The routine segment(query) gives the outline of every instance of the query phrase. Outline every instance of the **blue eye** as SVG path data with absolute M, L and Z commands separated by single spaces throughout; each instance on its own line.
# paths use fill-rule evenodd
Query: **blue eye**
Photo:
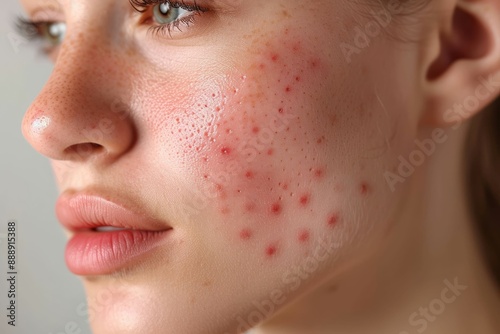
M 181 8 L 172 6 L 170 3 L 164 2 L 166 3 L 156 4 L 153 8 L 153 18 L 156 23 L 161 24 L 170 24 L 178 20 L 183 18 L 185 15 L 190 13 L 189 11 Z
M 63 40 L 66 33 L 66 23 L 62 22 L 35 22 L 21 18 L 19 18 L 16 23 L 16 27 L 19 33 L 25 38 L 29 40 L 35 40 L 41 43 L 41 49 L 47 53 L 62 43 Z
M 134 9 L 138 12 L 144 14 L 142 23 L 149 22 L 149 24 L 153 23 L 150 30 L 156 33 L 167 33 L 171 38 L 174 30 L 181 32 L 182 28 L 191 26 L 194 22 L 196 17 L 208 11 L 208 9 L 198 6 L 195 0 L 129 0 Z

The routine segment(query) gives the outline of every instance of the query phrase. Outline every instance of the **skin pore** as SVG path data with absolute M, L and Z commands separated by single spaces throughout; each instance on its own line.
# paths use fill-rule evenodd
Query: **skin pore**
M 173 228 L 167 242 L 115 273 L 82 277 L 90 303 L 88 313 L 94 333 L 237 333 L 261 321 L 254 334 L 330 333 L 496 333 L 500 327 L 495 315 L 500 307 L 498 292 L 484 265 L 464 197 L 461 155 L 467 123 L 455 130 L 442 114 L 454 103 L 462 101 L 478 84 L 477 77 L 495 74 L 499 71 L 500 6 L 492 0 L 432 2 L 411 25 L 412 43 L 396 38 L 405 20 L 399 18 L 347 60 L 340 43 L 352 43 L 357 29 L 364 26 L 370 9 L 382 10 L 362 2 L 319 0 L 241 0 L 197 1 L 202 10 L 188 24 L 161 35 L 150 32 L 151 12 L 137 13 L 127 1 L 107 0 L 96 1 L 62 0 L 59 5 L 40 0 L 22 0 L 27 12 L 35 22 L 43 12 L 44 19 L 67 22 L 65 41 L 50 54 L 56 65 L 50 78 L 26 114 L 22 130 L 28 141 L 41 153 L 51 159 L 61 193 L 82 192 L 98 194 L 139 209 Z M 408 178 L 390 187 L 385 172 L 397 173 L 400 163 L 416 149 L 415 139 L 433 138 L 435 128 L 445 128 L 433 154 Z M 481 23 L 470 38 L 452 20 L 456 12 L 476 17 Z M 445 304 L 438 316 L 420 308 L 436 309 L 435 299 L 451 300 L 449 284 L 458 286 L 454 301 Z M 477 113 L 498 94 L 498 88 L 469 114 Z M 472 55 L 462 50 L 466 41 L 484 52 Z

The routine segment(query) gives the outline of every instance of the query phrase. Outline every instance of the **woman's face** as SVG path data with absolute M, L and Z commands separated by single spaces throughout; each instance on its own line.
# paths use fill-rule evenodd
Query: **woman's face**
M 30 143 L 52 161 L 62 198 L 58 203 L 58 214 L 63 221 L 72 196 L 98 196 L 150 216 L 167 232 L 147 251 L 118 265 L 73 259 L 67 253 L 69 269 L 84 276 L 92 327 L 96 333 L 163 333 L 167 327 L 169 333 L 233 333 L 268 317 L 270 312 L 281 310 L 301 295 L 325 283 L 381 245 L 405 198 L 407 182 L 390 189 L 384 173 L 395 169 L 412 146 L 418 122 L 415 116 L 418 105 L 409 104 L 419 93 L 409 78 L 416 77 L 412 47 L 388 36 L 385 30 L 398 29 L 393 17 L 385 29 L 370 11 L 374 6 L 327 0 L 208 0 L 184 1 L 188 8 L 181 10 L 153 4 L 143 15 L 135 11 L 127 0 L 63 1 L 56 6 L 47 0 L 22 0 L 34 21 L 41 12 L 45 20 L 66 22 L 67 30 L 63 43 L 50 54 L 55 60 L 54 72 L 24 118 L 23 131 Z M 367 45 L 358 45 L 369 20 L 379 25 L 379 33 L 371 29 Z

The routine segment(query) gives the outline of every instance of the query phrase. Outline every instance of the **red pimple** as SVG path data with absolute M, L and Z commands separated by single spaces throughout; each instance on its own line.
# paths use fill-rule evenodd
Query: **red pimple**
M 296 76 L 295 79 L 297 82 L 300 82 L 301 80 L 300 76 Z
M 324 176 L 325 172 L 323 168 L 315 168 L 317 169 L 313 169 L 313 173 L 315 178 L 317 179 L 321 179 Z
M 277 247 L 275 245 L 271 245 L 267 247 L 266 246 L 266 251 L 265 249 L 266 255 L 271 256 L 275 255 L 277 251 Z
M 268 149 L 267 154 L 271 156 L 272 154 L 273 156 L 274 150 L 273 149 Z
M 252 179 L 254 178 L 254 174 L 253 171 L 248 171 L 245 173 L 245 177 L 248 179 Z
M 304 229 L 305 230 L 299 231 L 298 238 L 298 240 L 303 243 L 308 241 L 310 237 L 310 233 L 309 231 Z
M 302 207 L 303 205 L 304 207 L 308 205 L 310 201 L 310 196 L 309 194 L 306 194 L 302 195 L 299 199 L 299 201 Z
M 256 126 L 252 128 L 252 132 L 255 134 L 259 133 L 260 129 L 260 128 Z
M 332 214 L 327 218 L 327 224 L 329 227 L 333 227 L 337 225 L 339 218 L 338 214 L 336 213 Z
M 242 240 L 249 240 L 252 236 L 253 234 L 251 230 L 249 229 L 244 229 L 242 230 L 241 230 L 239 235 Z
M 221 149 L 221 153 L 224 155 L 229 155 L 231 153 L 231 149 L 228 147 L 224 147 Z
M 284 109 L 283 108 L 279 108 L 278 111 L 278 113 L 283 114 L 284 113 Z
M 271 212 L 276 215 L 281 213 L 282 209 L 282 207 L 280 203 L 274 203 L 271 207 Z
M 225 207 L 221 208 L 220 212 L 225 215 L 229 214 L 230 213 L 230 209 L 228 207 Z
M 271 56 L 271 60 L 274 62 L 277 62 L 279 58 L 280 57 L 276 54 L 272 54 Z
M 311 59 L 310 62 L 310 67 L 314 69 L 318 67 L 319 67 L 319 65 L 320 61 L 316 59 Z
M 245 210 L 248 212 L 254 212 L 256 209 L 256 205 L 253 203 L 247 203 L 245 206 Z
M 360 192 L 362 195 L 366 195 L 370 190 L 370 187 L 368 183 L 364 182 L 362 182 L 360 186 Z
M 285 92 L 290 92 L 292 90 L 290 86 L 288 86 L 285 88 Z
M 325 138 L 325 136 L 322 136 L 318 138 L 316 142 L 318 143 L 316 144 L 322 144 L 324 142 Z

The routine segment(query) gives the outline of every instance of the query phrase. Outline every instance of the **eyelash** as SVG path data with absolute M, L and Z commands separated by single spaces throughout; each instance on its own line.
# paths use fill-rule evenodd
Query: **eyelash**
M 175 29 L 182 32 L 182 26 L 188 27 L 195 22 L 195 17 L 208 11 L 209 10 L 198 5 L 196 0 L 192 0 L 192 4 L 188 4 L 185 0 L 129 0 L 130 3 L 135 10 L 140 13 L 146 13 L 152 7 L 159 4 L 168 4 L 172 8 L 179 8 L 191 12 L 191 14 L 167 24 L 160 24 L 155 26 L 151 26 L 148 31 L 156 35 L 164 35 L 168 34 L 169 38 Z
M 129 0 L 130 3 L 134 10 L 142 14 L 147 12 L 156 5 L 161 4 L 167 4 L 172 8 L 179 8 L 191 12 L 189 15 L 169 23 L 151 26 L 148 31 L 156 35 L 168 35 L 170 38 L 174 30 L 182 31 L 183 26 L 188 27 L 195 22 L 195 16 L 200 15 L 208 11 L 208 9 L 200 6 L 197 4 L 196 0 L 191 0 L 192 4 L 187 3 L 185 0 Z M 15 26 L 16 30 L 26 39 L 30 41 L 40 41 L 48 44 L 51 41 L 45 40 L 44 31 L 48 29 L 51 25 L 59 23 L 55 21 L 42 21 L 36 22 L 19 16 L 16 21 Z M 50 54 L 56 47 L 44 45 L 46 46 L 40 48 L 46 54 Z M 153 21 L 153 16 L 148 19 Z M 148 21 L 146 18 L 143 22 Z

